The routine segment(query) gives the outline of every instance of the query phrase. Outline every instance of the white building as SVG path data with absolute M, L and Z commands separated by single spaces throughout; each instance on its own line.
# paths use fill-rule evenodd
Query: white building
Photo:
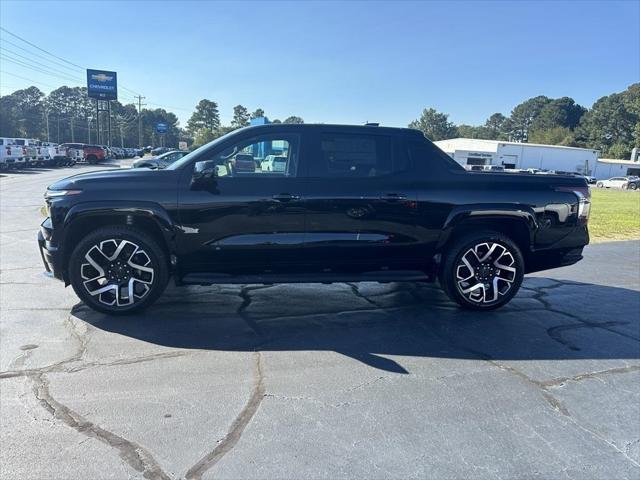
M 548 145 L 491 140 L 460 138 L 433 142 L 441 149 L 462 165 L 498 165 L 507 168 L 526 169 L 531 168 L 572 172 L 577 172 L 587 175 L 593 175 L 595 170 L 599 151 L 590 149 Z
M 601 179 L 606 179 L 619 176 L 640 176 L 640 162 L 636 155 L 636 160 L 602 159 L 598 159 L 598 161 L 593 176 L 600 180 Z

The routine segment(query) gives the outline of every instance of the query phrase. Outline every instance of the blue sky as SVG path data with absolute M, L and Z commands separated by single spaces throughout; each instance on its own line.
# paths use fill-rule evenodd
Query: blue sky
M 385 125 L 404 126 L 428 106 L 447 113 L 455 123 L 480 124 L 496 110 L 506 114 L 519 102 L 534 95 L 570 96 L 587 107 L 595 100 L 640 80 L 640 2 L 589 1 L 585 2 L 491 2 L 469 1 L 447 2 L 182 2 L 174 1 L 108 2 L 15 1 L 0 1 L 0 25 L 53 53 L 84 67 L 116 70 L 120 84 L 147 97 L 150 106 L 162 105 L 175 112 L 183 125 L 201 97 L 218 101 L 224 122 L 230 121 L 233 106 L 240 103 L 252 110 L 260 106 L 271 119 L 299 114 L 308 122 L 360 123 L 375 120 Z M 42 82 L 36 85 L 46 92 L 62 84 L 74 83 L 3 60 L 1 64 L 0 91 L 2 95 L 31 84 L 17 75 Z M 80 86 L 85 74 L 51 64 L 11 46 L 7 41 L 41 54 L 1 31 L 3 53 L 14 56 L 18 53 L 77 77 Z M 119 89 L 126 102 L 134 93 Z

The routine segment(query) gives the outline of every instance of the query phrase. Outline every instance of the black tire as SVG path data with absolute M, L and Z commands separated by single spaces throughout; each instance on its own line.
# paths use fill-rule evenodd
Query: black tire
M 517 245 L 508 237 L 500 233 L 492 231 L 482 231 L 466 234 L 453 241 L 444 253 L 439 274 L 440 284 L 449 298 L 464 308 L 475 310 L 493 310 L 506 304 L 515 296 L 521 286 L 524 274 L 524 260 L 521 252 Z M 495 243 L 496 247 L 485 261 L 485 256 Z M 466 264 L 472 264 L 477 260 L 472 271 Z M 479 285 L 485 285 L 478 288 L 474 288 Z
M 605 185 L 601 182 L 597 182 L 596 185 L 597 188 L 603 188 L 604 186 Z
M 94 155 L 91 155 L 87 156 L 87 162 L 91 165 L 95 164 L 98 162 L 98 158 Z
M 628 189 L 632 190 L 636 190 L 638 187 L 638 185 L 634 183 L 632 183 L 628 185 Z
M 165 289 L 169 278 L 169 267 L 166 254 L 153 238 L 140 230 L 127 226 L 109 226 L 97 230 L 84 237 L 72 252 L 69 263 L 69 276 L 74 290 L 80 299 L 88 306 L 100 312 L 113 315 L 123 315 L 141 311 L 153 303 Z M 99 266 L 100 270 L 90 263 L 89 259 Z M 136 269 L 135 265 L 144 269 Z

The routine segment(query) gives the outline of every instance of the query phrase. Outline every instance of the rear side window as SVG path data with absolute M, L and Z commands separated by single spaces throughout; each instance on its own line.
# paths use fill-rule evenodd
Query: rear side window
M 424 171 L 426 166 L 429 169 L 452 170 L 459 170 L 464 171 L 463 167 L 445 153 L 425 139 L 425 141 L 412 140 L 408 142 L 409 157 L 414 165 Z M 481 164 L 467 163 L 471 165 L 483 165 Z
M 311 166 L 310 173 L 311 177 L 350 178 L 362 178 L 388 175 L 405 169 L 407 161 L 399 162 L 399 158 L 393 161 L 399 155 L 394 155 L 393 141 L 391 137 L 376 135 L 368 135 L 323 133 L 320 139 L 320 155 L 317 163 Z

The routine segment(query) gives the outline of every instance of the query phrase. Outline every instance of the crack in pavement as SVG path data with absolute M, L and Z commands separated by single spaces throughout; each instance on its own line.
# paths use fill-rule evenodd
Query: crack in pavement
M 228 453 L 236 446 L 246 428 L 256 413 L 265 395 L 265 390 L 262 363 L 262 357 L 260 352 L 256 351 L 253 355 L 253 385 L 252 392 L 249 399 L 242 410 L 234 420 L 228 432 L 225 436 L 212 451 L 207 454 L 188 470 L 185 475 L 186 480 L 200 480 L 203 474 L 214 466 Z
M 143 447 L 101 427 L 87 420 L 79 414 L 55 399 L 50 393 L 49 382 L 45 374 L 61 368 L 65 365 L 81 361 L 86 352 L 89 338 L 89 328 L 83 333 L 78 332 L 75 324 L 71 319 L 77 310 L 74 306 L 65 321 L 78 344 L 76 350 L 72 355 L 61 361 L 40 369 L 23 371 L 7 372 L 29 378 L 33 382 L 32 390 L 36 399 L 44 409 L 50 413 L 53 418 L 61 421 L 68 426 L 90 438 L 94 438 L 117 450 L 121 459 L 149 480 L 170 480 L 169 476 L 160 467 L 151 454 Z M 22 363 L 27 358 L 31 350 L 27 350 L 22 357 Z M 0 378 L 10 378 L 9 374 Z M 86 369 L 93 365 L 87 364 Z
M 51 395 L 48 382 L 44 374 L 29 375 L 33 383 L 33 391 L 36 398 L 43 407 L 55 418 L 82 434 L 100 441 L 117 450 L 121 458 L 135 470 L 143 474 L 144 478 L 151 480 L 170 480 L 169 476 L 163 471 L 150 453 L 143 447 L 111 432 L 87 420 L 82 416 L 56 400 Z
M 257 344 L 253 353 L 253 385 L 250 397 L 241 411 L 233 421 L 229 430 L 223 439 L 219 441 L 216 447 L 202 458 L 185 473 L 186 480 L 200 480 L 205 472 L 211 469 L 228 453 L 236 446 L 246 428 L 256 413 L 265 395 L 264 377 L 262 363 L 262 355 L 258 348 L 268 340 L 261 328 L 246 312 L 252 302 L 251 291 L 270 288 L 274 285 L 249 286 L 243 285 L 238 293 L 242 301 L 236 312 L 247 324 L 262 341 Z
M 95 438 L 117 450 L 121 458 L 130 466 L 148 479 L 170 479 L 169 475 L 162 470 L 149 451 L 142 446 L 94 424 L 53 398 L 50 393 L 48 380 L 45 374 L 51 372 L 73 373 L 89 368 L 131 364 L 185 355 L 190 352 L 166 352 L 134 358 L 119 359 L 112 362 L 82 362 L 87 349 L 91 328 L 81 333 L 72 318 L 76 310 L 74 306 L 65 322 L 79 345 L 73 355 L 59 362 L 39 369 L 18 370 L 30 356 L 28 351 L 13 362 L 14 371 L 0 372 L 0 378 L 9 378 L 13 376 L 27 376 L 33 383 L 33 391 L 38 401 L 55 418 L 88 437 Z M 258 337 L 252 357 L 252 389 L 246 404 L 232 422 L 228 432 L 213 449 L 186 471 L 185 478 L 189 480 L 199 480 L 227 454 L 234 449 L 257 412 L 264 398 L 300 399 L 306 401 L 306 397 L 283 397 L 266 393 L 263 368 L 263 358 L 259 348 L 272 340 L 253 317 L 246 313 L 252 303 L 251 291 L 272 288 L 272 285 L 260 286 L 250 286 L 244 285 L 237 294 L 242 301 L 236 312 Z M 534 380 L 516 368 L 499 363 L 488 354 L 458 345 L 440 331 L 439 336 L 447 342 L 498 368 L 517 376 L 537 389 L 550 408 L 582 430 L 612 447 L 636 466 L 640 466 L 629 454 L 633 441 L 621 449 L 603 435 L 577 422 L 565 405 L 551 393 L 551 389 L 572 381 L 576 382 L 605 375 L 625 373 L 640 370 L 640 365 L 636 365 L 599 371 L 583 373 L 575 376 L 541 381 Z M 545 298 L 548 290 L 561 287 L 566 284 L 557 280 L 555 285 L 527 289 L 536 292 L 531 298 L 539 301 L 547 310 L 573 319 L 581 323 L 556 326 L 546 330 L 549 337 L 573 350 L 579 348 L 562 338 L 561 332 L 574 328 L 601 328 L 637 340 L 631 336 L 615 331 L 610 328 L 626 322 L 590 322 L 572 314 L 553 309 Z M 395 318 L 392 312 L 414 307 L 415 305 L 385 307 L 362 293 L 356 284 L 347 284 L 351 289 L 352 293 L 383 313 Z M 380 377 L 353 388 L 357 389 L 384 379 Z M 423 301 L 415 288 L 408 292 L 417 300 Z M 365 308 L 353 311 L 372 311 Z M 292 335 L 306 334 L 300 332 Z M 277 316 L 265 318 L 281 318 Z M 422 328 L 427 328 L 419 322 Z

